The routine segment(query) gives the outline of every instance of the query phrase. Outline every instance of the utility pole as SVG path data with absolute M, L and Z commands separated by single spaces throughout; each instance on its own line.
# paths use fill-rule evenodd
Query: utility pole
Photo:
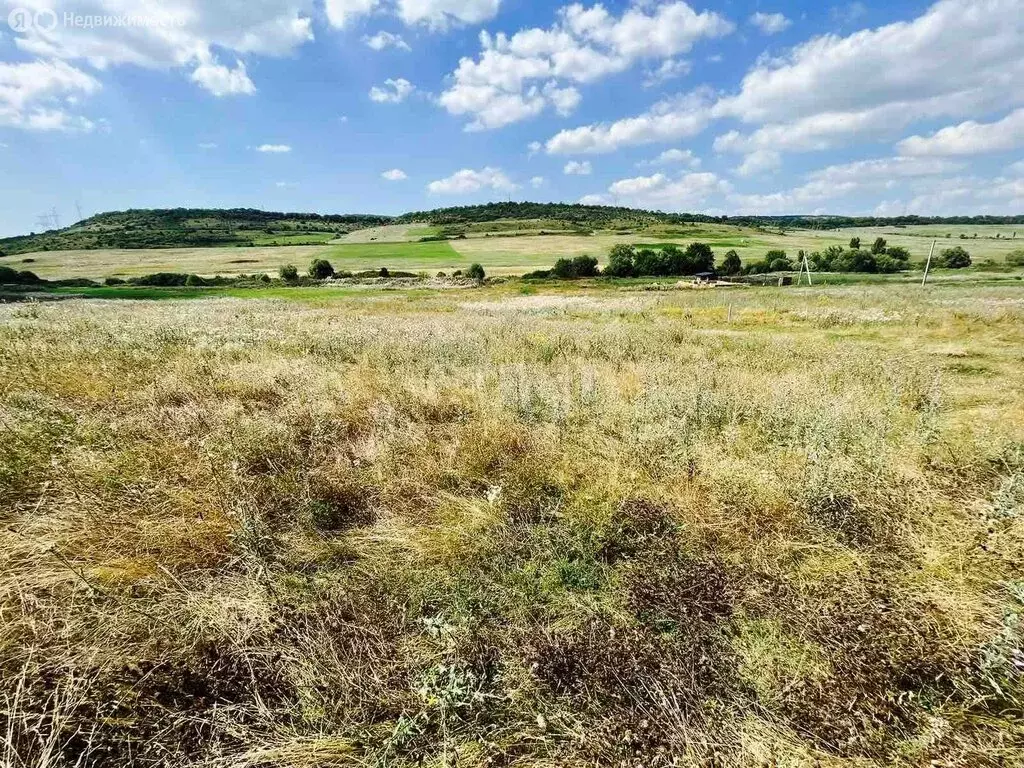
M 926 264 L 925 270 L 922 282 L 922 287 L 926 285 L 930 269 L 932 263 L 932 259 L 937 241 L 933 240 L 929 254 Z
M 36 226 L 41 228 L 42 232 L 49 231 L 52 227 L 52 222 L 49 214 L 40 214 L 37 218 Z
M 54 227 L 54 229 L 60 229 L 60 216 L 55 206 L 51 210 L 51 215 Z
M 806 272 L 809 287 L 813 285 L 811 277 L 811 271 L 810 271 L 808 258 L 806 252 L 803 252 L 803 262 L 800 277 L 798 281 L 798 286 L 802 281 L 804 272 Z
M 76 200 L 75 205 L 78 217 L 78 223 L 84 220 L 82 209 L 80 203 L 80 201 Z

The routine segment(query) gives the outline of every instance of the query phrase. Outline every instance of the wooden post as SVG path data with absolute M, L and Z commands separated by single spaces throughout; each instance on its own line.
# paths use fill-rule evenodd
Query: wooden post
M 732 314 L 733 306 L 731 302 L 728 306 L 728 312 L 727 321 L 730 325 L 732 322 Z
M 811 277 L 811 273 L 809 267 L 809 261 L 805 250 L 804 255 L 803 265 L 807 274 L 808 282 L 809 287 L 813 285 Z M 801 279 L 802 281 L 802 274 Z
M 924 275 L 922 282 L 922 286 L 925 286 L 927 281 L 934 252 L 937 241 L 933 239 L 933 241 L 926 264 Z

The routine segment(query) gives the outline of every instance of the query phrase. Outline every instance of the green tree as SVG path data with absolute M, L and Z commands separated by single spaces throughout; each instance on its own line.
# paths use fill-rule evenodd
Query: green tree
M 685 271 L 681 274 L 695 274 L 701 272 L 710 271 L 714 269 L 714 253 L 710 245 L 699 242 L 695 242 L 688 245 L 685 251 Z
M 565 258 L 559 259 L 555 264 L 551 272 L 553 276 L 564 279 L 573 279 L 585 277 L 592 277 L 598 275 L 598 264 L 596 259 L 587 255 L 583 255 L 571 259 Z
M 886 252 L 887 242 L 883 237 L 878 237 L 874 242 L 871 248 L 871 254 L 878 255 Z
M 953 269 L 965 268 L 970 266 L 972 262 L 970 254 L 963 247 L 958 246 L 943 250 L 938 261 L 938 266 Z
M 741 260 L 738 254 L 735 250 L 731 250 L 726 253 L 721 265 L 721 270 L 724 275 L 738 275 L 742 268 Z
M 480 281 L 484 280 L 486 276 L 484 268 L 478 263 L 473 263 L 465 272 L 466 276 L 472 279 Z
M 328 279 L 334 275 L 334 270 L 332 266 L 327 260 L 318 258 L 313 260 L 310 265 L 308 271 L 309 276 L 315 279 Z
M 634 260 L 637 252 L 633 246 L 626 244 L 616 244 L 610 251 L 608 264 L 603 271 L 606 276 L 619 277 L 632 277 L 635 273 L 635 267 Z
M 858 237 L 854 237 L 850 239 L 849 245 L 850 249 L 856 250 L 860 248 L 861 243 L 861 239 Z
M 298 279 L 298 273 L 297 268 L 293 265 L 289 264 L 280 267 L 278 271 L 280 279 L 288 282 L 292 282 Z

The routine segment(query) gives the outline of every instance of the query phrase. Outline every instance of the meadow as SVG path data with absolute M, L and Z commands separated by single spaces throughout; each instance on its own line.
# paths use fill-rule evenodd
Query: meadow
M 906 284 L 778 289 L 678 290 L 513 283 L 450 291 L 293 289 L 262 298 L 206 297 L 185 302 L 72 300 L 0 306 L 0 766 L 66 766 L 438 766 L 994 766 L 1024 765 L 1024 296 L 1018 283 L 971 285 L 948 282 L 925 290 Z
M 465 238 L 421 243 L 420 238 L 436 236 L 440 229 L 423 225 L 389 225 L 358 230 L 336 239 L 330 234 L 259 235 L 255 242 L 279 244 L 236 247 L 109 249 L 37 252 L 0 258 L 0 265 L 32 270 L 44 278 L 82 278 L 129 277 L 164 271 L 193 273 L 206 276 L 265 272 L 275 275 L 279 267 L 291 263 L 303 270 L 313 258 L 326 258 L 339 270 L 359 271 L 384 268 L 432 274 L 464 269 L 473 262 L 481 263 L 491 275 L 511 275 L 551 267 L 558 258 L 591 254 L 603 262 L 612 246 L 619 244 L 651 245 L 671 242 L 684 246 L 696 240 L 710 244 L 720 260 L 728 250 L 736 250 L 744 261 L 760 260 L 768 250 L 782 249 L 795 258 L 799 250 L 820 251 L 831 245 L 847 246 L 852 237 L 860 237 L 866 248 L 880 236 L 890 244 L 908 248 L 916 265 L 925 262 L 933 239 L 937 239 L 936 252 L 955 245 L 966 247 L 977 264 L 990 259 L 1001 264 L 1009 253 L 1024 249 L 1024 227 L 1020 233 L 1009 225 L 890 227 L 852 229 L 779 231 L 717 224 L 677 225 L 648 224 L 629 230 L 599 230 L 590 235 L 540 230 L 559 222 L 527 221 L 493 221 L 467 227 Z M 294 245 L 311 239 L 325 241 L 318 245 Z

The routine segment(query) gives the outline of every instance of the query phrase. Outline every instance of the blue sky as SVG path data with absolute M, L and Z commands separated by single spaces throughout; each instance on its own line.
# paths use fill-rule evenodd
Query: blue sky
M 39 214 L 56 209 L 63 225 L 94 212 L 132 207 L 257 207 L 276 210 L 390 213 L 500 199 L 582 201 L 710 213 L 999 214 L 1024 212 L 1024 0 L 943 0 L 939 2 L 668 2 L 541 3 L 524 0 L 41 0 L 0 0 L 0 235 L 37 230 Z

